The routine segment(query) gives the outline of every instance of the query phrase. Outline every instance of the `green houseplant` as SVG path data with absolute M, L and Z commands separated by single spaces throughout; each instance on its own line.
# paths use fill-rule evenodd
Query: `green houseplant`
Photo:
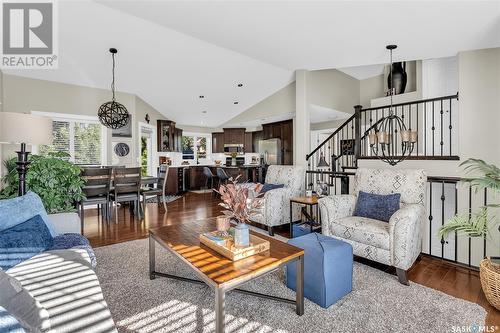
M 482 206 L 479 211 L 473 214 L 467 215 L 458 215 L 452 218 L 439 229 L 439 236 L 443 239 L 451 232 L 457 232 L 457 234 L 473 237 L 489 237 L 493 227 L 499 223 L 495 216 L 489 217 L 487 209 L 500 207 L 499 202 Z M 465 171 L 469 174 L 474 173 L 479 175 L 477 176 L 463 179 L 464 183 L 468 184 L 474 188 L 476 192 L 483 189 L 488 189 L 495 194 L 500 194 L 500 168 L 492 164 L 489 164 L 479 159 L 468 159 L 460 165 L 465 167 Z M 479 265 L 481 285 L 487 299 L 493 306 L 500 310 L 500 265 L 494 264 L 490 258 L 484 258 Z
M 439 229 L 439 237 L 445 238 L 451 232 L 457 231 L 457 234 L 473 237 L 479 237 L 488 236 L 491 230 L 499 221 L 493 217 L 488 217 L 487 208 L 500 207 L 499 202 L 481 207 L 479 211 L 471 215 L 456 215 L 446 223 Z M 492 164 L 489 164 L 479 159 L 474 159 L 470 158 L 459 165 L 463 166 L 467 174 L 478 173 L 479 175 L 475 177 L 464 178 L 462 182 L 468 184 L 474 188 L 476 192 L 483 189 L 489 189 L 497 194 L 500 193 L 500 168 Z
M 61 152 L 50 153 L 46 156 L 30 155 L 29 159 L 30 163 L 26 178 L 27 189 L 37 193 L 41 198 L 48 213 L 54 213 L 74 211 L 74 203 L 84 198 L 82 190 L 84 181 L 80 176 L 81 169 L 69 161 L 69 155 Z M 4 164 L 8 173 L 2 180 L 4 186 L 0 193 L 0 198 L 4 199 L 17 196 L 18 188 L 18 176 L 15 163 L 17 159 L 16 157 L 4 160 Z

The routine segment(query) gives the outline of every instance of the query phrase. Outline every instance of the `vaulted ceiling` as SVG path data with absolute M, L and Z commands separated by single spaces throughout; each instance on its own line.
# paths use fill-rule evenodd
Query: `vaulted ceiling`
M 166 116 L 183 124 L 213 127 L 220 125 L 293 81 L 295 68 L 320 69 L 379 64 L 387 62 L 386 44 L 395 43 L 400 46 L 395 54 L 395 60 L 423 59 L 456 55 L 457 51 L 500 46 L 500 2 L 462 2 L 446 1 L 440 2 L 320 1 L 119 1 L 59 1 L 59 70 L 37 70 L 7 71 L 14 74 L 55 81 L 105 88 L 109 88 L 111 64 L 108 47 L 119 48 L 117 59 L 117 89 L 138 95 Z

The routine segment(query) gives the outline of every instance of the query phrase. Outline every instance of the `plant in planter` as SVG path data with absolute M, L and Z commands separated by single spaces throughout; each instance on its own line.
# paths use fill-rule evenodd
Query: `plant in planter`
M 494 203 L 481 207 L 479 211 L 470 215 L 458 215 L 452 218 L 439 229 L 438 236 L 444 239 L 450 232 L 457 232 L 458 235 L 463 235 L 473 237 L 489 237 L 492 230 L 498 223 L 498 219 L 488 215 L 488 208 L 500 208 L 500 203 Z M 483 189 L 488 189 L 496 194 L 500 194 L 500 168 L 492 164 L 489 164 L 479 159 L 469 159 L 461 164 L 467 173 L 479 173 L 480 175 L 475 177 L 465 178 L 461 181 L 468 184 L 474 188 L 476 192 Z M 494 263 L 488 258 L 484 258 L 480 264 L 480 275 L 482 287 L 489 302 L 498 309 L 500 310 L 500 265 Z
M 30 163 L 26 178 L 26 183 L 27 189 L 36 193 L 40 196 L 48 213 L 54 213 L 74 211 L 74 203 L 84 198 L 82 190 L 84 181 L 80 176 L 81 169 L 69 161 L 69 155 L 61 152 L 50 153 L 46 156 L 30 155 L 29 159 Z M 18 176 L 15 163 L 17 158 L 6 159 L 4 163 L 8 173 L 2 180 L 4 187 L 0 192 L 0 198 L 9 198 L 17 196 L 18 190 Z
M 250 219 L 250 215 L 257 213 L 263 202 L 261 196 L 262 184 L 258 183 L 252 188 L 238 183 L 239 176 L 234 179 L 230 178 L 227 185 L 221 185 L 218 191 L 217 191 L 221 196 L 222 203 L 218 204 L 226 209 L 222 213 L 229 218 L 237 222 L 237 225 L 235 229 L 235 245 L 242 247 L 249 245 L 249 229 L 246 224 Z

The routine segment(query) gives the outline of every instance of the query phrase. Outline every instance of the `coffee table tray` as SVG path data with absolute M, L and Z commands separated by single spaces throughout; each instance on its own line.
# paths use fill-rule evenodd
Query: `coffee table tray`
M 235 247 L 232 240 L 226 240 L 225 246 L 218 245 L 207 237 L 202 234 L 199 237 L 200 242 L 206 246 L 227 258 L 233 261 L 240 260 L 250 256 L 255 255 L 262 252 L 268 251 L 270 247 L 270 243 L 266 240 L 252 234 L 250 234 L 250 246 L 243 248 L 239 248 Z

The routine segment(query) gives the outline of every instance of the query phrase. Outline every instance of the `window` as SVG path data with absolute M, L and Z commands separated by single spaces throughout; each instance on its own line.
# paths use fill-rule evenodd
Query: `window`
M 70 160 L 76 164 L 83 164 L 98 165 L 102 164 L 103 128 L 101 124 L 97 121 L 84 119 L 68 119 L 54 118 L 53 123 L 53 143 L 50 145 L 44 145 L 39 147 L 39 153 L 42 155 L 54 152 L 64 152 L 70 155 Z M 46 116 L 50 116 L 50 114 L 43 114 Z
M 209 141 L 208 136 L 204 135 L 186 135 L 182 137 L 182 149 L 183 159 L 195 159 L 195 155 L 197 159 L 203 159 L 207 158 L 209 144 L 208 146 Z

